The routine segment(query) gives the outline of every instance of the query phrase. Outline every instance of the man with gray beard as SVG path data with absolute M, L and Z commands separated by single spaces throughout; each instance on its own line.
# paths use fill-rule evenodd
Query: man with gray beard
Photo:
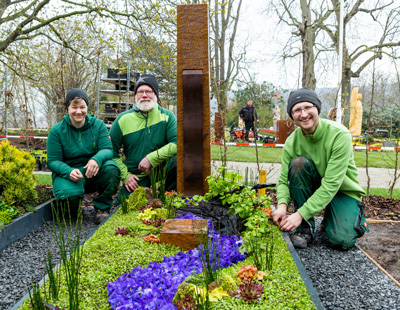
M 159 100 L 159 95 L 158 82 L 154 75 L 144 74 L 139 77 L 136 84 L 134 92 L 135 96 L 135 106 L 131 109 L 120 114 L 114 122 L 110 130 L 110 137 L 112 141 L 114 154 L 113 159 L 118 165 L 121 171 L 121 180 L 123 184 L 117 198 L 120 203 L 122 194 L 127 198 L 138 186 L 146 187 L 150 187 L 149 171 L 151 167 L 155 167 L 167 162 L 167 167 L 166 190 L 171 190 L 176 188 L 176 164 L 177 142 L 177 121 L 175 115 L 170 111 L 162 107 L 158 104 Z M 122 148 L 122 155 L 120 152 Z

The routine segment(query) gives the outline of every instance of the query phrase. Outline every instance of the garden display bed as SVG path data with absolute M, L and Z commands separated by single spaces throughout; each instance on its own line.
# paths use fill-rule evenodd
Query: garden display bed
M 115 230 L 122 226 L 131 228 L 140 227 L 137 218 L 137 212 L 122 214 L 120 209 L 100 226 L 90 239 L 84 245 L 84 257 L 81 268 L 81 283 L 80 290 L 81 302 L 80 309 L 109 309 L 110 305 L 107 299 L 107 283 L 112 283 L 125 273 L 129 273 L 135 266 L 141 270 L 147 266 L 156 268 L 154 264 L 164 261 L 164 265 L 168 261 L 167 257 L 176 257 L 182 251 L 177 247 L 165 244 L 154 244 L 144 241 L 140 231 L 136 231 L 133 236 L 115 235 Z M 268 278 L 266 289 L 260 309 L 266 309 L 265 304 L 276 305 L 270 308 L 275 309 L 277 305 L 284 304 L 298 305 L 303 309 L 313 309 L 315 303 L 319 303 L 317 295 L 312 289 L 312 285 L 305 286 L 302 276 L 308 278 L 306 273 L 300 274 L 297 267 L 302 265 L 300 260 L 294 261 L 291 255 L 296 255 L 294 250 L 290 254 L 287 245 L 277 227 L 273 226 L 276 233 L 280 236 L 276 241 L 276 263 Z M 243 265 L 251 264 L 251 260 L 247 259 L 226 269 L 238 268 Z M 58 304 L 67 305 L 67 296 L 63 293 Z M 21 303 L 13 309 L 30 309 L 26 302 L 20 307 Z M 147 296 L 146 302 L 150 301 Z M 311 283 L 308 279 L 304 281 Z

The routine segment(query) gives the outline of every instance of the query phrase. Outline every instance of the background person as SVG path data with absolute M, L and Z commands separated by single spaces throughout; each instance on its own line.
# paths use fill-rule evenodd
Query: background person
M 250 129 L 254 132 L 255 141 L 257 141 L 257 129 L 255 124 L 260 122 L 259 121 L 257 115 L 256 109 L 253 103 L 252 99 L 249 99 L 246 106 L 242 107 L 240 111 L 239 112 L 239 116 L 241 117 L 245 124 L 245 141 L 250 143 L 249 139 L 249 135 Z
M 176 188 L 176 164 L 177 142 L 177 121 L 175 115 L 170 111 L 158 105 L 159 92 L 158 87 L 158 82 L 154 75 L 146 74 L 142 74 L 139 78 L 135 86 L 135 107 L 120 114 L 114 122 L 110 130 L 114 152 L 114 156 L 113 160 L 118 164 L 121 170 L 121 181 L 124 183 L 118 195 L 118 201 L 123 194 L 126 198 L 139 186 L 150 187 L 150 178 L 148 174 L 151 167 L 156 167 L 168 160 L 166 186 L 166 190 L 171 190 Z M 123 148 L 124 161 L 120 156 L 120 149 Z
M 273 215 L 274 222 L 279 225 L 281 230 L 291 232 L 296 231 L 291 237 L 293 245 L 300 248 L 305 248 L 312 239 L 315 225 L 313 217 L 325 208 L 323 224 L 325 231 L 325 238 L 331 246 L 346 249 L 352 248 L 358 237 L 362 236 L 369 228 L 364 216 L 364 209 L 361 202 L 365 192 L 360 186 L 358 180 L 358 174 L 353 155 L 352 138 L 350 132 L 342 125 L 332 121 L 319 118 L 321 107 L 321 102 L 316 93 L 307 87 L 291 92 L 288 99 L 287 112 L 298 127 L 289 137 L 286 141 L 283 149 L 281 170 L 277 190 L 277 208 Z M 287 206 L 292 200 L 295 212 L 287 217 Z
M 87 94 L 80 88 L 72 88 L 66 95 L 65 104 L 68 114 L 64 116 L 62 121 L 53 126 L 49 133 L 47 144 L 47 154 L 48 166 L 52 172 L 53 186 L 52 190 L 58 201 L 64 207 L 69 206 L 70 213 L 75 215 L 78 210 L 79 205 L 84 193 L 97 191 L 98 195 L 93 198 L 94 207 L 97 212 L 95 222 L 98 224 L 108 216 L 113 202 L 112 196 L 117 192 L 120 179 L 120 171 L 118 165 L 111 160 L 113 154 L 111 141 L 108 135 L 108 131 L 103 121 L 99 120 L 93 115 L 86 115 L 89 103 Z

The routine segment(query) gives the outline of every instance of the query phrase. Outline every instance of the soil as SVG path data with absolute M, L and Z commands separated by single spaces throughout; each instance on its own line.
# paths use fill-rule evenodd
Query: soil
M 400 200 L 391 199 L 378 196 L 370 196 L 368 200 L 364 197 L 363 202 L 365 209 L 365 216 L 369 224 L 369 232 L 362 237 L 358 239 L 356 245 L 363 250 L 396 280 L 400 283 Z M 276 190 L 267 190 L 266 194 L 272 196 L 272 203 L 276 206 Z M 293 206 L 289 206 L 289 211 L 293 211 Z

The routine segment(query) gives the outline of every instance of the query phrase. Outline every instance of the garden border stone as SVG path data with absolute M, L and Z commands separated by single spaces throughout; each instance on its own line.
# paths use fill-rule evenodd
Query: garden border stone
M 299 272 L 301 277 L 302 278 L 307 290 L 310 295 L 311 300 L 314 304 L 317 310 L 322 310 L 326 308 L 322 305 L 322 304 L 317 292 L 312 284 L 312 282 L 307 273 L 305 268 L 292 243 L 288 232 L 282 232 L 282 234 L 283 238 L 287 245 L 289 252 L 290 252 Z
M 22 238 L 32 231 L 44 225 L 44 221 L 52 220 L 51 204 L 56 198 L 53 198 L 34 208 L 37 209 L 33 212 L 29 212 L 18 218 L 14 220 L 9 224 L 1 229 L 0 230 L 0 250 L 2 250 L 14 242 L 15 242 Z

